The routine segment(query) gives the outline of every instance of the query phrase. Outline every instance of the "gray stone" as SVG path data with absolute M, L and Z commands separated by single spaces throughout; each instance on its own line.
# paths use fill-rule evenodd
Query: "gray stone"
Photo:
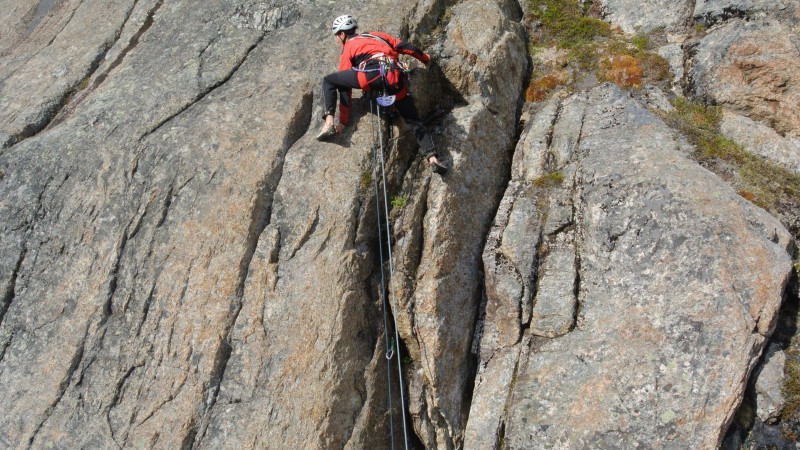
M 800 19 L 800 7 L 796 0 L 699 0 L 695 3 L 693 15 L 696 20 L 700 20 L 709 25 L 734 18 L 761 19 L 768 17 L 780 17 L 792 20 Z
M 763 422 L 767 422 L 772 423 L 778 419 L 784 404 L 785 400 L 782 389 L 784 384 L 784 367 L 786 363 L 786 354 L 781 350 L 779 345 L 774 344 L 766 351 L 763 364 L 754 376 L 755 380 L 756 406 L 756 415 Z
M 770 127 L 738 114 L 725 110 L 720 123 L 720 131 L 750 152 L 760 155 L 789 170 L 800 174 L 800 137 L 783 137 Z
M 414 363 L 409 407 L 418 436 L 427 448 L 452 449 L 461 446 L 469 405 L 464 402 L 475 375 L 469 368 L 471 340 L 481 298 L 481 256 L 483 244 L 507 181 L 509 154 L 514 145 L 516 110 L 527 68 L 527 55 L 519 8 L 514 2 L 469 0 L 450 7 L 451 15 L 438 59 L 445 83 L 459 92 L 462 99 L 442 121 L 436 140 L 437 150 L 453 168 L 447 177 L 428 180 L 407 176 L 402 185 L 402 192 L 411 193 L 409 203 L 400 213 L 394 228 L 398 244 L 395 250 L 395 285 L 399 306 L 396 314 L 400 330 Z M 518 293 L 520 285 L 509 282 L 503 289 Z M 417 99 L 426 95 L 416 91 Z
M 675 29 L 683 27 L 690 14 L 690 6 L 694 2 L 690 0 L 662 0 L 643 2 L 632 0 L 602 0 L 603 17 L 610 22 L 618 26 L 627 33 L 635 33 L 639 32 L 646 33 L 658 28 Z
M 564 233 L 551 244 L 547 254 L 542 257 L 544 261 L 540 270 L 540 277 L 536 293 L 536 302 L 533 308 L 530 325 L 531 335 L 552 338 L 566 334 L 574 326 L 577 305 L 576 290 L 577 269 L 576 264 L 576 252 L 574 246 L 574 236 L 570 233 Z
M 685 58 L 682 44 L 672 43 L 659 48 L 657 52 L 662 57 L 669 63 L 671 71 L 673 75 L 672 84 L 672 92 L 678 95 L 682 94 L 681 84 L 684 77 L 684 60 Z M 660 107 L 659 107 L 659 109 L 665 109 Z

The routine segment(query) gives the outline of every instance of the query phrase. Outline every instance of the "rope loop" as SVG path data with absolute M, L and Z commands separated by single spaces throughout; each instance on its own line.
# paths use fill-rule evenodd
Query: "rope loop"
M 394 339 L 392 339 L 389 346 L 389 350 L 386 352 L 385 357 L 387 360 L 391 360 L 394 355 L 395 351 L 395 343 Z

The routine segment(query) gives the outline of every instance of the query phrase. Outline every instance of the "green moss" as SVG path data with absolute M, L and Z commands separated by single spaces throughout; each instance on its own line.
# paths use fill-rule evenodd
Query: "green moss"
M 646 50 L 649 46 L 650 42 L 650 37 L 645 34 L 639 33 L 631 38 L 631 43 L 635 46 L 637 50 L 642 51 Z
M 392 197 L 390 202 L 393 208 L 402 208 L 406 206 L 408 201 L 408 196 L 402 195 L 397 195 L 393 197 Z
M 365 170 L 365 171 L 362 172 L 360 179 L 360 183 L 363 188 L 368 188 L 372 183 L 372 176 L 371 172 Z
M 77 90 L 83 90 L 87 88 L 89 85 L 90 79 L 89 75 L 81 80 L 77 87 Z
M 559 171 L 554 171 L 541 176 L 533 181 L 533 185 L 537 187 L 554 187 L 560 185 L 564 180 L 564 175 Z

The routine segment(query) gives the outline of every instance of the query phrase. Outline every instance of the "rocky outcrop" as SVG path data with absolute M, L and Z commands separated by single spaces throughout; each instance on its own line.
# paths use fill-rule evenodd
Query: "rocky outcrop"
M 796 2 L 791 0 L 696 0 L 694 8 L 694 18 L 706 25 L 710 25 L 733 18 L 760 19 L 768 17 L 800 18 L 800 8 Z
M 484 252 L 487 298 L 478 373 L 465 448 L 526 448 L 530 446 L 580 448 L 605 447 L 712 448 L 719 445 L 732 418 L 731 406 L 740 401 L 749 374 L 775 324 L 780 299 L 791 269 L 791 237 L 781 225 L 677 151 L 671 129 L 615 87 L 607 85 L 563 101 L 554 99 L 536 115 L 517 148 L 510 182 Z
M 789 170 L 800 173 L 800 138 L 794 137 L 784 137 L 768 126 L 730 111 L 724 111 L 720 125 L 720 130 L 725 136 L 729 137 L 744 148 L 751 152 L 762 156 L 776 163 Z
M 691 82 L 691 88 L 696 95 L 741 113 L 752 119 L 766 123 L 782 134 L 796 134 L 800 127 L 800 100 L 796 86 L 800 77 L 800 53 L 792 38 L 792 27 L 779 21 L 751 22 L 736 20 L 721 26 L 699 42 L 691 60 L 691 67 L 688 72 Z
M 685 26 L 691 15 L 691 7 L 695 0 L 662 0 L 646 2 L 639 2 L 632 0 L 600 0 L 604 18 L 618 26 L 627 33 L 647 33 L 660 28 L 674 31 Z
M 790 238 L 781 225 L 675 149 L 687 145 L 634 99 L 610 86 L 523 109 L 522 89 L 529 72 L 523 20 L 526 4 L 509 1 L 335 3 L 225 0 L 202 5 L 184 0 L 92 1 L 25 0 L 0 11 L 0 387 L 0 446 L 7 448 L 388 448 L 402 439 L 401 402 L 405 402 L 411 446 L 438 449 L 625 446 L 702 447 L 718 444 L 770 333 L 788 275 Z M 352 124 L 334 144 L 313 140 L 320 114 L 319 78 L 335 68 L 339 50 L 328 32 L 332 16 L 355 11 L 363 27 L 405 36 L 431 53 L 434 63 L 413 69 L 413 92 L 450 174 L 432 176 L 416 155 L 416 144 L 400 120 L 374 118 L 365 99 L 354 100 Z M 390 232 L 377 225 L 383 206 L 373 191 L 374 126 L 385 136 L 388 197 L 394 197 Z M 393 244 L 390 308 L 380 287 L 381 269 L 391 263 L 376 243 L 387 234 Z M 760 108 L 755 100 L 736 110 L 763 123 L 790 123 L 791 104 L 781 114 L 753 116 Z M 677 10 L 655 16 L 677 27 L 692 13 Z M 394 325 L 384 326 L 383 313 L 396 320 L 401 343 L 387 342 Z M 646 101 L 668 108 L 662 92 L 650 88 Z M 621 2 L 608 2 L 609 17 L 622 21 Z M 404 399 L 398 390 L 397 362 L 403 362 Z M 695 63 L 690 80 L 707 79 Z M 714 47 L 710 40 L 698 46 L 697 56 Z M 706 98 L 722 94 L 702 86 Z M 387 344 L 395 354 L 386 365 Z

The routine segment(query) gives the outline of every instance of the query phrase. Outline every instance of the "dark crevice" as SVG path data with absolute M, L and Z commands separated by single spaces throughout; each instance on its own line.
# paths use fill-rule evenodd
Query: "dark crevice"
M 266 33 L 262 33 L 256 42 L 251 45 L 246 51 L 244 56 L 241 59 L 223 79 L 205 89 L 200 92 L 186 104 L 177 111 L 167 117 L 159 122 L 152 128 L 144 133 L 138 140 L 140 142 L 144 141 L 147 137 L 156 132 L 162 127 L 205 98 L 218 88 L 224 85 L 236 74 L 238 70 L 247 60 L 252 51 L 261 43 L 266 35 Z
M 112 410 L 117 407 L 122 397 L 122 391 L 128 380 L 136 369 L 143 367 L 143 365 L 134 365 L 128 369 L 128 370 L 118 382 L 116 386 L 115 392 L 113 397 L 109 405 L 106 409 L 106 419 L 109 424 L 109 428 L 112 428 L 111 433 L 112 440 L 116 443 L 116 437 L 114 434 L 113 429 L 110 425 L 111 421 L 110 415 Z
M 735 6 L 728 6 L 723 8 L 721 12 L 717 14 L 710 12 L 694 18 L 695 23 L 701 24 L 707 27 L 710 27 L 719 23 L 728 21 L 732 19 L 740 19 L 749 20 L 750 14 L 747 10 L 741 9 Z
M 181 446 L 181 450 L 189 450 L 193 448 L 197 435 L 197 429 L 192 423 L 189 427 L 189 431 L 182 441 Z
M 140 29 L 133 35 L 128 44 L 118 55 L 105 71 L 97 77 L 93 83 L 92 88 L 95 89 L 105 81 L 109 73 L 121 64 L 129 52 L 137 46 L 142 36 L 150 29 L 154 22 L 154 17 L 163 4 L 165 0 L 159 0 L 157 4 L 149 11 Z M 136 0 L 130 12 L 126 18 L 115 40 L 118 40 L 120 35 L 124 29 L 138 1 Z
M 144 324 L 147 320 L 152 302 L 154 297 L 155 283 L 151 288 L 144 302 L 142 310 L 142 317 L 138 325 L 135 336 L 138 337 L 141 335 L 141 331 Z
M 797 424 L 791 419 L 785 422 L 782 416 L 775 424 L 762 423 L 755 413 L 757 405 L 756 401 L 755 384 L 765 362 L 767 354 L 771 346 L 778 346 L 781 350 L 786 351 L 788 366 L 791 360 L 796 361 L 796 348 L 797 344 L 792 342 L 798 331 L 798 319 L 800 315 L 800 284 L 797 271 L 793 270 L 783 294 L 783 302 L 779 311 L 777 325 L 771 337 L 764 343 L 762 352 L 747 381 L 747 385 L 742 402 L 738 407 L 729 425 L 723 428 L 720 438 L 720 448 L 724 450 L 732 450 L 742 448 L 794 448 L 794 443 L 787 440 L 784 431 L 790 431 L 789 435 L 793 434 Z
M 575 248 L 575 276 L 573 288 L 574 288 L 573 293 L 575 301 L 575 306 L 572 323 L 567 332 L 573 331 L 577 326 L 579 317 L 582 311 L 582 304 L 580 299 L 581 279 L 581 260 L 577 248 Z
M 41 119 L 33 123 L 29 123 L 19 132 L 10 136 L 8 140 L 2 145 L 2 148 L 9 148 L 27 139 L 35 136 L 45 129 L 51 128 L 61 122 L 63 118 L 58 118 L 60 114 L 79 90 L 82 82 L 81 80 L 77 80 L 71 87 L 62 93 L 58 99 L 44 110 L 41 114 Z M 97 54 L 84 75 L 83 79 L 89 79 L 99 66 L 108 48 L 103 48 Z
M 104 326 L 113 313 L 113 300 L 118 284 L 118 278 L 119 270 L 128 240 L 127 232 L 124 232 L 117 249 L 115 261 L 109 274 L 108 287 L 108 291 L 105 305 L 103 311 L 104 315 L 99 325 L 100 327 Z
M 168 191 L 165 197 L 162 209 L 162 213 L 157 224 L 156 223 L 156 228 L 160 228 L 164 223 L 167 217 L 172 201 L 174 185 L 174 181 L 170 186 Z
M 134 0 L 133 5 L 129 8 L 121 25 L 110 42 L 105 44 L 98 56 L 97 64 L 89 74 L 85 76 L 77 88 L 72 89 L 65 104 L 46 127 L 48 129 L 56 126 L 63 122 L 82 101 L 90 91 L 95 90 L 106 76 L 111 69 L 108 69 L 98 76 L 92 84 L 91 89 L 86 89 L 83 85 L 88 83 L 98 69 L 102 61 L 113 47 L 117 43 L 129 20 L 139 0 Z M 140 30 L 135 37 L 138 43 L 138 37 L 144 32 Z M 152 19 L 149 25 L 145 22 L 147 29 L 152 23 Z M 125 54 L 130 48 L 130 46 L 124 50 Z M 116 66 L 112 62 L 112 68 Z M 151 19 L 149 15 L 147 19 Z M 159 4 L 156 9 L 161 5 Z M 76 95 L 80 92 L 80 95 Z
M 3 344 L 2 349 L 0 349 L 0 362 L 2 362 L 5 358 L 6 352 L 7 350 L 11 345 L 15 336 L 16 332 L 12 331 L 7 341 Z M 3 370 L 1 366 L 0 369 L 0 374 L 2 374 Z
M 525 123 L 521 119 L 525 103 L 523 87 L 518 100 L 514 118 L 516 126 L 515 131 L 507 150 L 508 160 L 508 167 L 504 174 L 503 182 L 506 188 L 498 191 L 498 196 L 495 200 L 494 217 L 498 214 L 506 191 L 512 179 L 513 163 L 513 158 L 526 127 Z M 515 275 L 520 276 L 523 286 L 523 294 L 518 305 L 520 329 L 519 342 L 530 325 L 530 320 L 523 317 L 525 308 L 523 303 L 529 294 L 532 303 L 536 294 L 537 278 L 537 262 L 535 259 L 528 285 L 519 270 L 515 267 Z M 467 425 L 477 379 L 480 362 L 478 353 L 473 352 L 470 356 L 472 360 L 465 385 L 468 389 L 463 396 L 470 401 L 464 404 L 465 411 L 463 424 Z M 475 313 L 474 327 L 472 335 L 473 339 L 482 338 L 478 328 L 484 328 L 486 303 L 488 299 L 485 283 L 485 274 L 481 271 L 480 293 L 481 301 Z M 555 124 L 561 111 L 561 102 L 559 102 L 557 112 L 551 124 L 546 140 L 547 149 L 551 146 Z M 481 248 L 485 249 L 491 232 L 492 224 L 489 224 L 483 235 Z M 519 8 L 517 22 L 521 22 L 524 10 L 519 2 L 514 2 Z M 527 86 L 531 76 L 531 72 L 526 69 L 527 74 L 523 82 L 523 86 Z M 480 349 L 480 342 L 472 341 L 472 349 Z M 528 54 L 526 60 L 529 68 L 532 60 Z M 506 224 L 513 208 L 513 204 L 509 209 Z M 500 442 L 502 442 L 504 431 L 498 435 Z M 464 429 L 456 431 L 463 437 Z M 526 40 L 528 40 L 527 31 L 524 31 Z M 516 378 L 517 365 L 515 366 L 514 373 Z
M 376 260 L 371 278 L 379 288 L 374 304 L 382 304 L 382 313 L 387 324 L 384 331 L 390 342 L 394 342 L 395 354 L 387 363 L 391 374 L 398 369 L 403 375 L 402 386 L 405 393 L 405 398 L 400 398 L 400 377 L 392 377 L 392 385 L 388 386 L 387 396 L 391 396 L 405 406 L 407 424 L 409 425 L 406 436 L 411 448 L 425 448 L 413 427 L 413 418 L 408 407 L 410 399 L 409 378 L 411 367 L 403 367 L 403 361 L 411 357 L 406 343 L 395 330 L 395 315 L 400 311 L 393 311 L 394 307 L 400 308 L 395 297 L 394 304 L 388 299 L 393 298 L 389 288 L 392 284 L 391 276 L 385 272 L 389 262 L 389 252 L 386 246 L 392 239 L 392 230 L 386 227 L 385 207 L 381 187 L 383 185 L 388 191 L 392 191 L 389 180 L 382 184 L 378 152 L 381 148 L 373 148 L 373 194 L 376 199 L 366 202 L 361 210 L 362 214 L 374 217 L 375 222 L 371 225 L 365 221 L 365 225 L 373 231 L 364 232 L 376 235 L 376 239 L 371 240 L 370 249 Z M 408 245 L 413 249 L 410 266 L 405 264 L 405 268 L 415 273 L 421 261 L 423 244 L 416 245 L 422 235 L 422 223 L 416 223 L 412 232 L 412 243 Z M 424 217 L 427 211 L 427 200 L 430 177 L 423 181 L 419 197 L 413 204 L 416 210 L 411 214 Z M 396 423 L 389 426 L 397 426 L 395 436 L 399 443 L 404 442 L 401 424 L 402 418 L 395 416 Z M 415 155 L 410 155 L 404 160 L 405 153 L 398 149 L 393 154 L 398 154 L 402 165 L 408 168 Z M 413 334 L 415 329 L 413 312 L 409 312 L 408 319 Z M 400 173 L 397 177 L 401 180 L 405 178 L 406 173 Z M 397 366 L 391 367 L 391 359 L 396 361 Z M 383 135 L 391 142 L 388 132 Z M 381 285 L 381 279 L 385 279 L 385 285 Z M 395 273 L 399 275 L 401 271 L 396 269 Z M 401 252 L 392 256 L 401 256 Z M 382 122 L 377 126 L 385 126 Z M 407 275 L 409 279 L 414 275 Z M 389 192 L 385 195 L 389 198 Z M 394 397 L 395 392 L 398 397 Z
M 319 223 L 319 207 L 317 207 L 314 212 L 314 218 L 311 224 L 304 232 L 302 236 L 300 236 L 299 240 L 289 257 L 291 260 L 301 248 L 307 243 L 310 238 L 314 233 Z
M 29 448 L 33 447 L 35 439 L 39 432 L 63 398 L 73 377 L 77 371 L 83 358 L 86 348 L 89 330 L 88 324 L 80 343 L 80 347 L 73 356 L 71 360 L 65 376 L 59 384 L 58 392 L 55 400 L 51 403 L 43 414 L 43 417 L 30 437 L 28 444 Z
M 27 252 L 27 246 L 25 246 L 21 252 L 14 269 L 13 269 L 10 281 L 5 293 L 3 293 L 2 302 L 0 302 L 0 326 L 3 325 L 6 314 L 14 300 L 15 296 L 16 285 L 17 279 Z M 5 348 L 3 352 L 4 354 Z

